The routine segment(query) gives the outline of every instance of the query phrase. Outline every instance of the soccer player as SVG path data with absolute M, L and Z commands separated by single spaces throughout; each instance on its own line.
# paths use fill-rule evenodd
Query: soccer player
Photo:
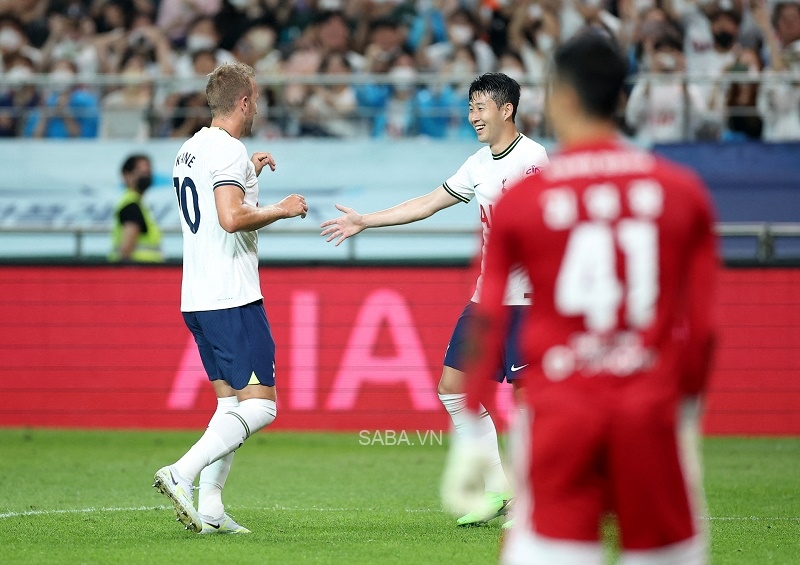
M 515 186 L 496 204 L 492 229 L 485 251 L 484 278 L 470 341 L 476 356 L 468 363 L 468 413 L 474 423 L 500 351 L 507 313 L 503 305 L 505 281 L 512 266 L 522 264 L 537 294 L 521 334 L 522 355 L 529 364 L 524 380 L 527 421 L 512 456 L 519 481 L 513 526 L 505 537 L 500 561 L 508 564 L 529 563 L 591 564 L 604 562 L 599 536 L 601 516 L 607 509 L 617 514 L 623 563 L 694 564 L 706 561 L 707 542 L 698 518 L 703 509 L 696 439 L 697 401 L 704 388 L 713 347 L 713 290 L 717 264 L 712 205 L 706 189 L 692 173 L 641 150 L 627 146 L 617 139 L 614 118 L 626 76 L 625 58 L 614 43 L 597 32 L 585 32 L 556 50 L 547 113 L 562 150 L 542 173 Z M 475 438 L 452 449 L 441 489 L 446 506 L 459 512 L 460 501 L 480 496 L 471 484 L 485 465 Z
M 469 88 L 469 120 L 477 132 L 478 140 L 486 144 L 468 159 L 453 176 L 433 191 L 384 210 L 362 215 L 347 207 L 335 205 L 345 215 L 321 223 L 322 233 L 329 242 L 336 239 L 336 245 L 368 228 L 405 224 L 424 219 L 447 207 L 477 198 L 484 243 L 492 226 L 492 207 L 501 194 L 514 183 L 537 172 L 549 162 L 544 147 L 518 132 L 514 123 L 520 97 L 520 85 L 503 73 L 487 73 L 474 80 Z M 474 295 L 463 311 L 452 334 L 445 356 L 443 370 L 438 386 L 439 398 L 452 419 L 458 438 L 464 432 L 465 396 L 464 384 L 465 330 L 480 292 L 481 279 L 479 275 Z M 456 520 L 459 526 L 479 525 L 504 514 L 512 497 L 511 488 L 501 465 L 495 425 L 485 408 L 481 408 L 481 416 L 478 425 L 482 446 L 492 463 L 483 477 L 485 502 L 480 510 L 468 512 Z M 526 307 L 531 303 L 531 287 L 524 273 L 515 270 L 509 278 L 503 301 L 510 313 L 512 328 L 518 328 Z M 496 366 L 495 379 L 515 383 L 526 364 L 518 354 L 516 332 L 512 331 L 507 342 L 504 359 Z
M 259 206 L 258 176 L 265 166 L 275 171 L 275 161 L 268 152 L 256 152 L 249 158 L 240 137 L 249 136 L 257 109 L 258 91 L 252 68 L 239 62 L 218 66 L 208 77 L 206 92 L 212 115 L 211 126 L 202 129 L 180 147 L 173 169 L 173 180 L 179 205 L 184 240 L 181 309 L 186 324 L 194 336 L 203 364 L 219 402 L 204 434 L 178 461 L 157 471 L 153 486 L 173 501 L 179 521 L 188 529 L 200 533 L 250 533 L 225 513 L 221 495 L 235 451 L 251 435 L 272 422 L 276 418 L 275 346 L 263 305 L 258 272 L 258 229 L 282 219 L 306 215 L 308 209 L 304 197 L 293 193 L 274 205 Z M 193 481 L 200 474 L 198 509 L 193 508 Z

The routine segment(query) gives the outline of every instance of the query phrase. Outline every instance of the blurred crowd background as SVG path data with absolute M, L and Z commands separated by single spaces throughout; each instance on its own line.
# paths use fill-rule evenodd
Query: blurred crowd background
M 255 137 L 397 138 L 418 136 L 475 139 L 467 118 L 467 86 L 477 74 L 500 70 L 524 85 L 517 120 L 520 130 L 535 138 L 550 136 L 543 110 L 546 93 L 544 80 L 552 50 L 573 34 L 588 27 L 616 38 L 630 58 L 628 99 L 618 115 L 625 132 L 643 144 L 702 140 L 731 142 L 800 140 L 800 2 L 794 0 L 227 0 L 0 0 L 0 136 L 31 138 L 107 138 L 111 139 L 186 138 L 211 121 L 204 93 L 205 75 L 223 62 L 239 60 L 255 67 L 261 91 Z

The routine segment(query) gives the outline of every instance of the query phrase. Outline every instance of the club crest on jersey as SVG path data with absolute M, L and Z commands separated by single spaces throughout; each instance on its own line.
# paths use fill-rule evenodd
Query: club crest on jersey
M 502 181 L 501 194 L 505 194 L 507 190 L 506 186 L 505 185 L 507 181 L 507 178 L 503 178 Z

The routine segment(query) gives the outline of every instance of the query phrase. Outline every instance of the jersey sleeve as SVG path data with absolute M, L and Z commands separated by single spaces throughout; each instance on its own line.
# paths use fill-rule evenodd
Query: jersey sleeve
M 711 368 L 712 357 L 716 339 L 715 306 L 716 282 L 719 266 L 717 251 L 717 238 L 714 232 L 715 217 L 708 193 L 700 181 L 696 179 L 695 184 L 698 208 L 694 239 L 688 269 L 690 274 L 686 310 L 686 318 L 688 329 L 688 338 L 685 359 L 685 367 L 682 377 L 682 391 L 688 395 L 700 394 L 705 388 Z
M 246 192 L 246 182 L 249 159 L 246 152 L 244 145 L 231 138 L 230 143 L 220 144 L 217 149 L 213 152 L 209 170 L 210 172 L 213 190 L 224 185 L 234 185 L 240 188 L 242 192 Z
M 131 202 L 118 211 L 119 224 L 135 223 L 143 234 L 147 232 L 147 226 L 140 206 L 136 202 Z
M 493 218 L 493 227 L 489 234 L 483 257 L 484 269 L 479 300 L 475 307 L 475 315 L 474 322 L 470 330 L 468 351 L 473 355 L 467 364 L 467 407 L 476 411 L 479 403 L 484 402 L 493 382 L 493 377 L 503 353 L 503 346 L 508 329 L 508 310 L 503 305 L 509 273 L 512 265 L 519 263 L 514 222 L 514 206 L 507 194 L 496 206 Z
M 473 157 L 471 157 L 459 168 L 457 172 L 443 183 L 443 188 L 454 197 L 463 202 L 467 203 L 471 201 L 475 194 L 474 182 L 471 173 Z

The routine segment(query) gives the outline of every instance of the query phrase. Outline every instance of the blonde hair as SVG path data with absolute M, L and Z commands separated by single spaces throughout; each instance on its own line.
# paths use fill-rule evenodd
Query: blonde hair
M 254 69 L 248 65 L 240 62 L 221 64 L 213 72 L 208 75 L 208 82 L 206 88 L 207 101 L 212 113 L 212 117 L 230 115 L 235 109 L 237 104 L 242 97 L 253 95 L 251 80 L 255 78 Z

